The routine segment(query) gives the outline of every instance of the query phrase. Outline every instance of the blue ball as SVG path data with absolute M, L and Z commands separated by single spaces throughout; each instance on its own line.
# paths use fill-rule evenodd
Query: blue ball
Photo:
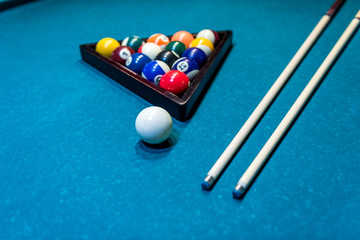
M 184 73 L 188 76 L 189 80 L 191 81 L 195 78 L 198 73 L 200 68 L 199 67 L 198 63 L 194 60 L 190 58 L 184 57 L 179 59 L 173 64 L 172 69 L 172 70 L 176 70 L 180 71 Z
M 190 48 L 184 51 L 182 55 L 182 57 L 186 57 L 192 59 L 196 61 L 201 68 L 205 63 L 207 59 L 207 56 L 205 52 L 199 48 L 193 47 L 195 48 Z
M 125 66 L 131 70 L 140 75 L 144 67 L 147 63 L 151 61 L 151 59 L 147 56 L 141 53 L 134 53 L 134 54 L 127 58 L 126 63 L 125 61 Z
M 168 65 L 164 62 L 158 60 L 154 60 L 146 64 L 142 71 L 142 77 L 156 84 L 158 86 L 161 78 L 165 73 L 170 71 L 170 69 Z

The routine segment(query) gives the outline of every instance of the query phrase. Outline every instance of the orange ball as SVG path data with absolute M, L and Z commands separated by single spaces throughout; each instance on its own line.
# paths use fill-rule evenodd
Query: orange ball
M 164 50 L 166 45 L 170 42 L 169 38 L 163 34 L 157 33 L 158 34 L 154 34 L 148 38 L 147 43 L 154 43 L 160 46 L 162 50 Z
M 192 34 L 186 31 L 181 31 L 177 32 L 172 36 L 171 41 L 179 41 L 183 43 L 184 43 L 187 48 L 189 47 L 191 42 L 195 39 L 194 38 Z

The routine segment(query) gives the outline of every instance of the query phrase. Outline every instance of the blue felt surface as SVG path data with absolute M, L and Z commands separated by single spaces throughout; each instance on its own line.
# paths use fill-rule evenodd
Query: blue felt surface
M 360 156 L 359 152 L 360 138 L 360 33 L 356 34 L 249 190 L 243 200 L 232 199 L 233 187 L 286 113 L 358 10 L 360 1 L 348 0 L 294 75 L 225 172 L 212 191 L 202 191 L 200 185 L 207 172 L 232 139 L 324 13 L 332 4 L 331 0 L 257 1 L 192 1 L 184 0 L 179 3 L 162 1 L 49 1 L 33 2 L 0 12 L 0 223 L 0 239 L 306 239 L 356 239 L 360 233 Z M 172 139 L 175 145 L 167 149 L 152 149 L 139 142 L 134 126 L 136 116 L 148 103 L 117 84 L 82 61 L 79 52 L 79 44 L 94 42 L 106 36 L 122 39 L 133 34 L 146 37 L 157 31 L 170 35 L 179 30 L 197 32 L 205 28 L 234 31 L 233 47 L 192 119 L 184 123 L 175 121 Z

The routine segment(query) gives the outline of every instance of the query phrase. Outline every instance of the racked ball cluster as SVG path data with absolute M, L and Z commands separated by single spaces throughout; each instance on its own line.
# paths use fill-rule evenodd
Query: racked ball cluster
M 120 43 L 116 40 L 112 38 L 105 38 L 100 40 L 97 44 L 95 50 L 102 55 L 108 57 L 117 62 L 124 65 L 131 70 L 164 89 L 177 95 L 183 94 L 196 76 L 205 63 L 208 57 L 214 49 L 215 45 L 219 39 L 218 34 L 212 30 L 206 29 L 199 32 L 195 37 L 190 33 L 186 31 L 180 31 L 174 34 L 170 39 L 163 34 L 157 33 L 149 37 L 146 42 L 141 38 L 137 36 L 131 36 L 126 38 Z

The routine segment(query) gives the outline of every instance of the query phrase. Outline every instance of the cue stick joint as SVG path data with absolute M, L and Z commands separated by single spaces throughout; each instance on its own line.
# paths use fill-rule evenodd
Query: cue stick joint
M 335 1 L 335 2 L 327 12 L 326 14 L 331 17 L 333 17 L 338 11 L 338 10 L 342 5 L 345 1 L 346 0 L 339 0 Z

